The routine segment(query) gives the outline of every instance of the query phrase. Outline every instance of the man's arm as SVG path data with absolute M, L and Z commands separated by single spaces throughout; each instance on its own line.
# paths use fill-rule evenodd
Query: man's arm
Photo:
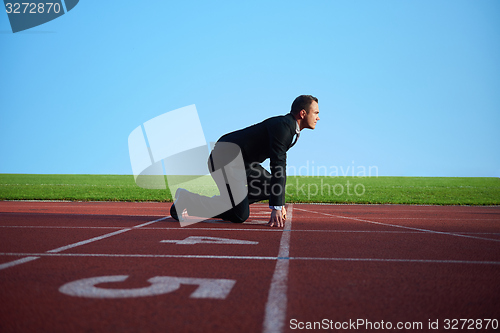
M 293 137 L 293 133 L 287 123 L 282 121 L 277 121 L 269 126 L 268 131 L 270 140 L 269 144 L 270 158 L 271 184 L 270 188 L 269 205 L 272 206 L 284 206 L 285 202 L 286 167 L 287 151 L 291 144 Z

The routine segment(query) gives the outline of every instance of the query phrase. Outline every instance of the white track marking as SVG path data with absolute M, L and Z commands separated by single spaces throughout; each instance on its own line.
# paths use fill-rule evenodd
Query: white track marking
M 148 222 L 138 225 L 137 225 L 131 228 L 141 228 L 145 226 L 147 226 L 160 221 L 164 220 L 168 218 L 170 218 L 170 216 L 165 216 L 167 217 L 164 217 Z
M 227 225 L 230 224 L 234 224 L 232 223 L 227 221 L 219 220 L 215 220 L 209 219 L 198 223 L 218 224 L 223 224 Z M 248 225 L 257 225 L 266 224 L 269 222 L 267 221 L 252 220 L 248 220 L 241 224 Z M 182 227 L 182 229 L 186 229 L 186 227 Z M 197 229 L 195 228 L 189 228 L 192 229 Z M 235 230 L 237 229 L 233 229 L 231 230 Z M 244 230 L 246 229 L 242 229 L 240 230 Z
M 121 289 L 112 289 L 96 287 L 96 284 L 111 282 L 124 282 L 128 277 L 127 275 L 120 275 L 116 276 L 104 276 L 82 279 L 68 283 L 59 288 L 60 292 L 70 296 L 80 297 L 108 299 L 142 297 L 166 294 L 178 290 L 182 284 L 193 285 L 199 286 L 191 293 L 190 298 L 207 299 L 225 299 L 236 282 L 236 280 L 181 277 L 157 276 L 149 279 L 150 286 L 141 288 Z
M 59 248 L 47 251 L 49 253 L 56 253 L 60 252 L 76 247 L 94 242 L 100 240 L 114 236 L 134 229 L 134 228 L 138 228 L 149 225 L 156 222 L 161 221 L 169 217 L 164 217 L 159 219 L 141 224 L 133 227 L 120 230 L 111 233 L 96 237 L 83 241 L 82 241 L 64 246 Z
M 240 256 L 218 255 L 181 255 L 159 254 L 98 254 L 90 253 L 86 254 L 82 253 L 46 253 L 0 253 L 0 256 L 27 256 L 52 257 L 107 257 L 111 258 L 115 257 L 122 258 L 174 258 L 197 259 L 233 259 L 240 260 L 238 259 L 247 260 L 277 260 L 279 257 L 271 256 Z
M 90 203 L 86 203 L 80 204 L 71 202 L 67 202 L 69 203 L 65 205 L 54 205 L 50 204 L 46 205 L 39 204 L 33 209 L 40 208 L 72 208 L 79 207 L 94 208 L 117 209 L 121 210 L 126 209 L 161 209 L 164 207 L 160 205 L 153 207 L 146 207 L 141 205 L 137 206 L 118 207 L 114 205 L 106 207 L 106 203 L 104 202 L 94 204 Z M 47 202 L 35 200 L 36 201 L 27 201 L 32 202 L 38 203 L 42 202 L 47 203 Z M 10 206 L 4 202 L 3 206 Z M 153 202 L 149 204 L 154 204 Z M 22 213 L 27 213 L 23 211 Z M 16 202 L 18 201 L 13 201 Z
M 499 221 L 499 218 L 495 219 L 487 218 L 475 218 L 471 219 L 467 218 L 446 218 L 426 217 L 403 217 L 405 218 L 397 217 L 385 217 L 381 219 L 388 220 L 386 219 L 401 220 L 439 220 L 464 221 Z
M 260 225 L 268 225 L 266 224 L 270 221 L 266 220 L 252 220 L 248 222 L 245 224 Z
M 84 241 L 79 242 L 47 251 L 46 253 L 56 253 L 61 252 L 68 249 L 87 244 L 103 239 L 117 235 L 140 227 L 149 225 L 156 222 L 164 220 L 171 216 L 166 216 L 168 217 L 163 217 L 159 219 L 141 224 L 133 227 L 120 230 L 107 234 L 89 239 Z M 40 257 L 27 257 L 22 259 L 0 265 L 0 270 L 6 268 L 11 267 L 38 259 Z
M 406 234 L 421 234 L 421 231 L 406 231 L 384 230 L 332 230 L 310 229 L 295 229 L 290 232 L 310 232 L 333 233 L 383 233 Z M 116 229 L 120 230 L 125 227 L 102 227 L 90 226 L 86 227 L 80 226 L 0 226 L 0 228 L 4 228 L 49 229 L 89 229 L 87 230 L 96 229 Z M 281 232 L 282 230 L 275 228 L 266 227 L 266 228 L 251 229 L 235 228 L 189 228 L 189 230 L 208 231 L 250 231 L 273 232 Z M 500 232 L 475 232 L 453 231 L 448 231 L 451 233 L 469 235 L 489 235 L 500 236 Z M 141 227 L 141 230 L 186 230 L 186 228 L 170 227 Z M 251 221 L 259 223 L 251 223 L 245 222 L 244 225 L 260 225 L 267 224 L 269 221 Z
M 376 212 L 382 212 L 387 211 L 392 212 L 394 207 L 404 208 L 406 209 L 399 209 L 400 212 L 406 211 L 410 212 L 421 211 L 420 208 L 424 207 L 427 208 L 431 208 L 431 210 L 425 210 L 428 212 L 433 212 L 437 209 L 432 209 L 437 207 L 438 211 L 441 207 L 452 207 L 454 212 L 470 212 L 470 208 L 488 209 L 492 209 L 494 210 L 500 208 L 500 205 L 477 206 L 457 205 L 440 206 L 436 205 L 416 204 L 359 204 L 337 203 L 339 204 L 331 203 L 304 203 L 304 205 L 311 205 L 316 206 L 319 208 L 323 208 L 327 206 L 331 206 L 336 207 L 342 206 L 343 209 L 355 208 L 358 206 L 366 208 L 370 207 L 374 207 L 378 208 Z
M 443 264 L 477 264 L 496 265 L 500 265 L 500 261 L 480 261 L 458 260 L 438 260 L 416 259 L 395 259 L 373 258 L 325 258 L 303 257 L 290 257 L 290 260 L 306 260 L 333 261 L 337 261 L 360 262 L 375 262 L 408 263 L 425 263 L 436 264 L 434 263 Z
M 500 242 L 500 239 L 485 238 L 467 235 L 455 233 L 438 231 L 426 229 L 410 227 L 385 223 L 350 217 L 319 212 L 315 211 L 297 208 L 295 209 L 310 213 L 314 213 L 328 216 L 338 218 L 348 219 L 363 222 L 380 225 L 401 228 L 429 233 L 462 237 L 474 239 L 485 240 L 489 241 Z
M 131 228 L 127 228 L 103 235 L 86 240 L 71 244 L 51 250 L 47 251 L 49 253 L 56 253 L 60 252 L 76 247 L 94 242 L 100 240 L 120 234 L 129 231 L 133 229 Z
M 90 216 L 97 217 L 101 216 L 106 217 L 110 217 L 110 216 L 123 218 L 130 217 L 163 217 L 166 215 L 162 214 L 142 214 L 132 215 L 123 213 L 121 214 L 105 214 L 83 213 L 74 213 L 56 212 L 52 213 L 48 212 L 40 212 L 36 211 L 26 212 L 10 212 L 0 211 L 0 213 L 7 214 L 17 214 L 24 215 L 28 214 L 45 215 L 53 215 L 76 216 Z
M 265 315 L 263 327 L 263 332 L 268 333 L 283 332 L 285 325 L 287 305 L 287 288 L 288 282 L 289 260 L 290 235 L 291 233 L 293 209 L 293 205 L 289 205 L 287 208 L 287 217 L 282 234 L 276 267 L 272 279 L 267 302 L 265 309 Z
M 485 218 L 481 219 L 481 218 L 470 219 L 466 218 L 438 218 L 432 217 L 434 218 L 428 217 L 430 218 L 406 217 L 378 217 L 374 219 L 393 220 L 431 220 L 446 221 L 450 220 L 451 221 L 498 221 L 500 220 L 498 217 L 497 219 Z M 317 217 L 320 219 L 326 219 L 330 218 L 329 216 L 326 216 L 322 217 Z M 323 213 L 321 212 L 315 212 L 318 213 Z
M 0 270 L 14 266 L 31 261 L 38 259 L 40 258 L 37 256 L 30 256 L 10 262 L 2 264 L 0 264 Z
M 228 244 L 235 245 L 239 244 L 240 245 L 257 245 L 259 242 L 252 241 L 233 239 L 215 237 L 201 236 L 190 236 L 182 240 L 163 240 L 159 243 L 173 243 L 179 245 L 184 245 L 207 244 L 219 244 L 219 245 L 223 244 L 228 245 Z
M 146 228 L 142 227 L 141 230 L 191 230 L 214 231 L 255 231 L 278 232 L 282 232 L 282 229 L 275 228 L 271 228 L 266 226 L 266 228 L 245 229 L 245 228 L 204 228 L 176 227 L 158 227 Z M 38 229 L 36 228 L 59 229 L 121 229 L 127 228 L 125 227 L 86 227 L 64 226 L 0 226 L 0 228 L 31 228 Z M 254 221 L 260 223 L 251 223 L 245 222 L 244 225 L 256 225 L 260 226 L 265 223 L 266 225 L 269 221 Z M 220 222 L 226 224 L 232 224 L 234 223 Z
M 43 229 L 123 229 L 123 227 L 93 227 L 73 226 L 0 226 L 0 228 L 22 228 Z
M 103 254 L 91 253 L 87 254 L 83 253 L 0 253 L 0 256 L 31 256 L 33 261 L 39 257 L 86 257 L 90 258 L 94 257 L 117 258 L 168 258 L 191 259 L 214 259 L 237 260 L 288 260 L 311 261 L 334 261 L 357 262 L 393 262 L 402 263 L 455 264 L 469 264 L 492 265 L 500 265 L 500 261 L 483 261 L 461 260 L 448 260 L 418 259 L 396 259 L 374 258 L 339 258 L 317 257 L 289 257 L 287 258 L 271 256 L 236 256 L 214 255 L 172 255 L 150 254 Z

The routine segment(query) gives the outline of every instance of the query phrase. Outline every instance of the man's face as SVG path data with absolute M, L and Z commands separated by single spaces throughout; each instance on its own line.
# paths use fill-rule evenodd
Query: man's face
M 303 123 L 304 123 L 303 128 L 307 128 L 314 129 L 318 120 L 320 120 L 319 115 L 319 107 L 317 102 L 313 101 L 310 106 L 309 111 L 305 116 Z

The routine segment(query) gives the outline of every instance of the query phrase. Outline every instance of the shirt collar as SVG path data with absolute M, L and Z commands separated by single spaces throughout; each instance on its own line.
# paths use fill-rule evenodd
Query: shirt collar
M 291 112 L 287 114 L 289 115 L 294 119 L 296 127 L 295 131 L 298 136 L 300 133 L 300 127 L 297 121 Z

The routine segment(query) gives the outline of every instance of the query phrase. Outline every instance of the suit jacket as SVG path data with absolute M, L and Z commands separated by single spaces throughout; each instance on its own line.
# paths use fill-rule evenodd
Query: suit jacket
M 221 137 L 218 141 L 235 143 L 240 147 L 245 166 L 248 169 L 253 162 L 261 163 L 268 158 L 270 159 L 271 177 L 269 204 L 273 206 L 281 206 L 285 204 L 286 165 L 287 151 L 291 147 L 293 138 L 296 133 L 297 122 L 291 113 L 285 115 L 269 118 L 259 123 L 240 130 L 229 133 Z M 280 187 L 276 188 L 278 183 Z

